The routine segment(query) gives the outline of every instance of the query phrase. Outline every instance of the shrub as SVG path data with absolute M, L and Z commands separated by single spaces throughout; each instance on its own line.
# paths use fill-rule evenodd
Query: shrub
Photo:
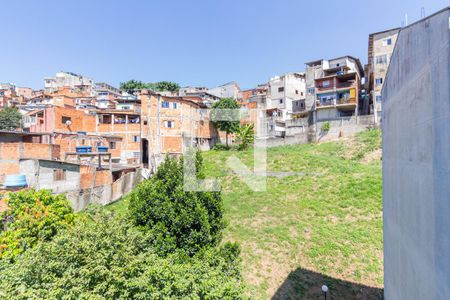
M 219 143 L 218 143 L 214 145 L 212 149 L 218 151 L 229 150 L 230 148 L 229 146 Z
M 328 121 L 324 123 L 321 128 L 321 131 L 326 132 L 328 132 L 330 129 L 330 124 Z
M 0 110 L 0 130 L 14 130 L 21 126 L 22 116 L 20 113 L 17 108 L 7 107 L 5 108 Z
M 19 257 L 15 263 L 7 266 L 0 273 L 0 298 L 5 299 L 165 299 L 240 299 L 243 290 L 236 258 L 239 250 L 236 245 L 228 244 L 218 249 L 212 248 L 199 252 L 195 257 L 188 257 L 180 253 L 172 254 L 166 257 L 159 256 L 152 251 L 149 236 L 126 221 L 103 210 L 83 218 L 78 218 L 75 225 L 61 232 L 50 242 L 42 242 Z
M 39 241 L 48 241 L 61 229 L 73 223 L 74 215 L 68 202 L 64 195 L 52 195 L 49 191 L 43 190 L 39 191 L 31 190 L 7 194 L 5 200 L 10 209 L 0 214 L 0 220 L 3 220 L 0 230 L 0 259 L 13 259 L 15 256 L 32 247 Z
M 238 150 L 243 150 L 247 149 L 249 145 L 253 143 L 254 139 L 255 132 L 254 131 L 254 125 L 252 124 L 246 124 L 240 126 L 238 131 L 237 134 L 237 138 L 240 143 L 238 147 Z
M 153 238 L 154 245 L 159 253 L 168 253 L 181 250 L 191 257 L 204 247 L 217 245 L 221 238 L 221 234 L 224 227 L 223 212 L 223 204 L 220 192 L 185 191 L 183 187 L 183 161 L 166 157 L 165 161 L 160 165 L 155 175 L 142 183 L 130 194 L 129 216 L 134 224 L 147 230 Z M 196 169 L 198 178 L 202 178 L 202 164 L 200 152 L 197 152 Z

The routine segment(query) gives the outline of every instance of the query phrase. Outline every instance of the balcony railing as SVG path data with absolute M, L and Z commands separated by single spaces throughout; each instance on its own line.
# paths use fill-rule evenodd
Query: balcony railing
M 339 82 L 335 84 L 337 85 L 331 84 L 327 86 L 316 86 L 317 90 L 319 91 L 332 90 L 336 88 L 337 89 L 344 88 L 348 88 L 355 87 L 357 86 L 353 83 L 355 82 Z
M 318 100 L 316 100 L 316 106 L 319 107 L 332 106 L 345 105 L 352 104 L 356 104 L 356 98 L 352 98 L 344 99 L 346 98 L 342 98 L 340 99 L 332 99 L 324 101 Z

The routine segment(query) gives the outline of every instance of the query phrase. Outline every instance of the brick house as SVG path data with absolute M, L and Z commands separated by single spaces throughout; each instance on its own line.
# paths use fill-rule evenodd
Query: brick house
M 141 103 L 142 128 L 141 133 L 143 152 L 143 163 L 148 165 L 149 159 L 155 159 L 156 162 L 167 154 L 176 155 L 183 154 L 190 147 L 197 147 L 201 149 L 210 149 L 218 139 L 218 135 L 217 131 L 213 126 L 210 120 L 206 105 L 191 98 L 163 96 L 144 89 L 139 96 Z

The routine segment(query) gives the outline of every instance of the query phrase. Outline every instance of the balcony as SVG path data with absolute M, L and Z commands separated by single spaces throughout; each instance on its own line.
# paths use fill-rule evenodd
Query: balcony
M 356 84 L 353 82 L 338 82 L 334 85 L 335 84 L 331 84 L 326 86 L 321 85 L 317 85 L 316 88 L 318 91 L 322 91 L 338 89 L 342 89 L 356 87 Z
M 346 98 L 348 99 L 343 98 L 337 99 L 327 99 L 326 101 L 316 100 L 316 108 L 336 107 L 349 106 L 355 106 L 356 104 L 356 98 L 354 97 L 350 98 Z

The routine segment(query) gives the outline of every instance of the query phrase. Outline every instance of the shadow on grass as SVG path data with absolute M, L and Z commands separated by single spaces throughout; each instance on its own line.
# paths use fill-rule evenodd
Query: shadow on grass
M 298 269 L 290 273 L 282 285 L 278 289 L 272 298 L 273 300 L 288 299 L 324 299 L 324 296 L 321 290 L 321 286 L 325 284 L 329 289 L 327 296 L 327 300 L 335 300 L 340 299 L 351 300 L 355 299 L 362 300 L 378 300 L 383 299 L 383 289 L 363 285 L 330 277 L 319 273 L 301 268 Z

